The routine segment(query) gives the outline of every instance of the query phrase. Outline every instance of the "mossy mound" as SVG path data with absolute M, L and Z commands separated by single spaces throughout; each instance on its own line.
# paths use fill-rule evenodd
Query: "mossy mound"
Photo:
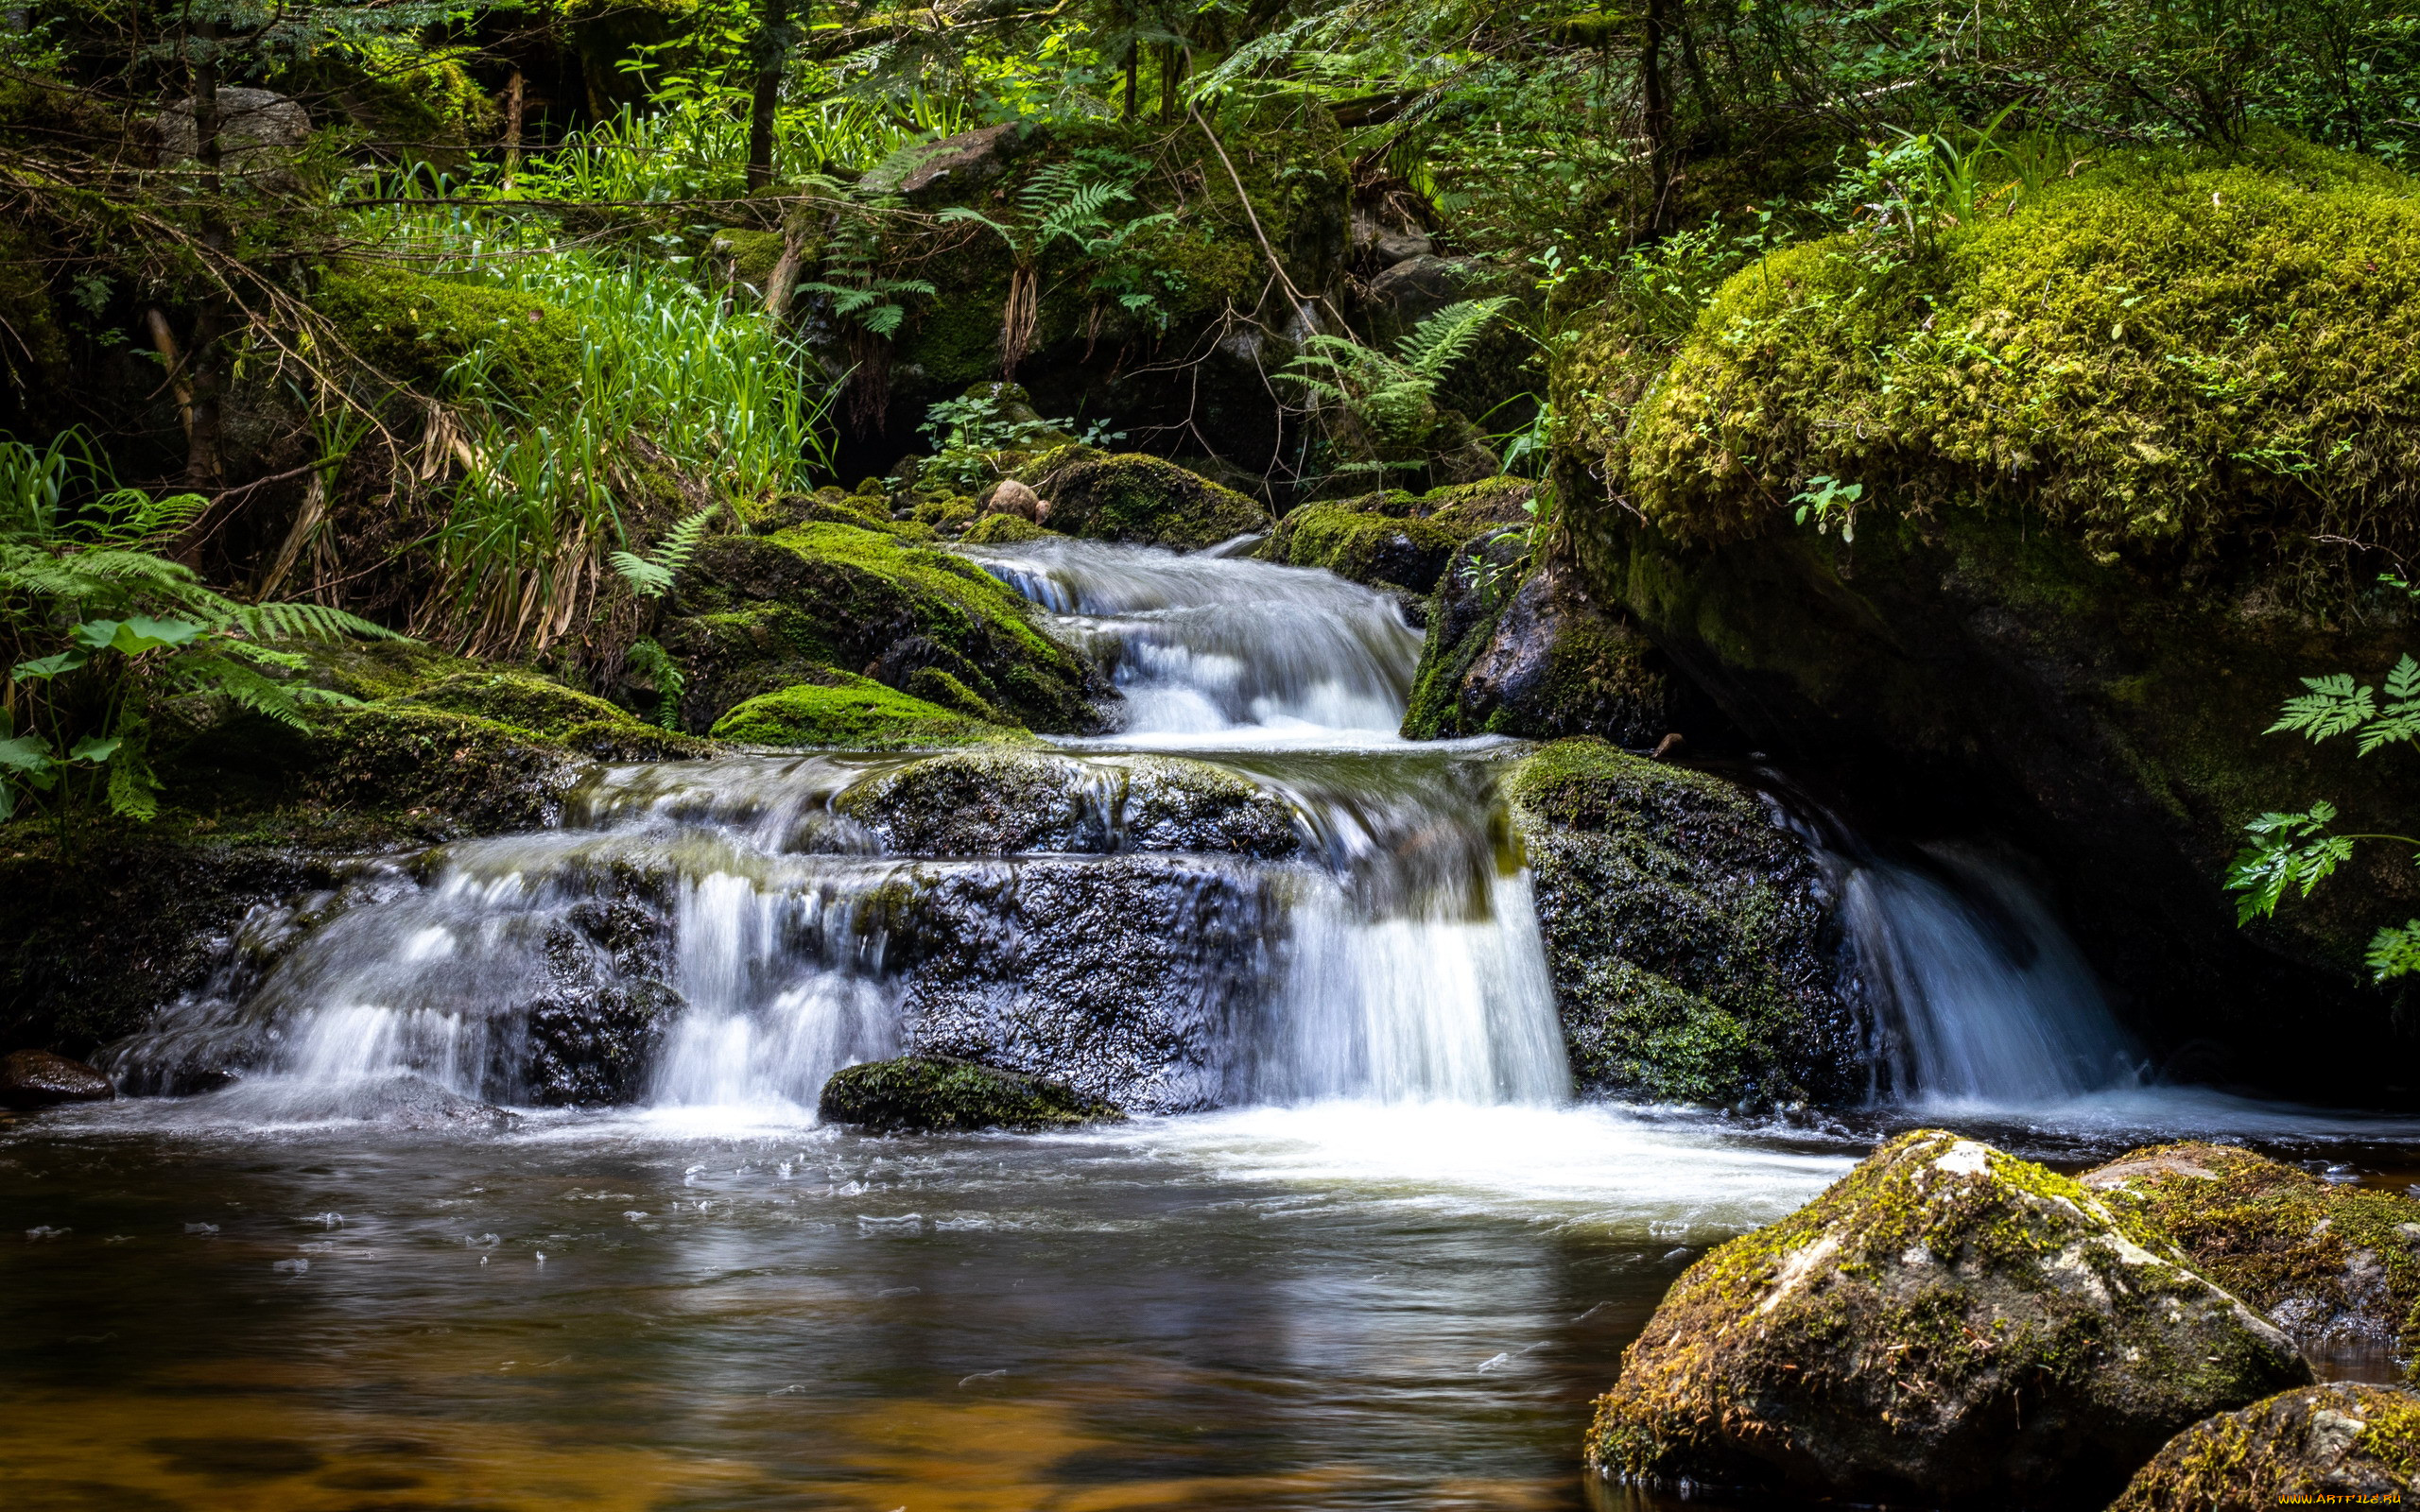
M 2349 1382 L 2289 1390 L 2241 1410 L 2215 1416 L 2179 1435 L 2138 1472 L 2108 1512 L 2267 1512 L 2282 1506 L 2341 1504 L 2408 1505 L 2420 1497 L 2420 1397 L 2403 1389 Z
M 577 316 L 546 300 L 515 291 L 426 276 L 402 269 L 367 265 L 329 269 L 322 275 L 314 306 L 334 324 L 340 338 L 361 358 L 388 377 L 422 391 L 436 392 L 452 366 L 477 348 L 493 353 L 491 380 L 510 398 L 557 400 L 579 389 L 583 334 Z
M 819 1119 L 887 1132 L 918 1131 L 1031 1130 L 1122 1120 L 1125 1115 L 1114 1106 L 1055 1082 L 942 1056 L 915 1056 L 846 1067 L 828 1079 L 819 1099 Z
M 1403 490 L 1302 505 L 1281 519 L 1260 556 L 1289 565 L 1324 568 L 1349 579 L 1372 585 L 1391 585 L 1421 593 L 1433 592 L 1459 551 L 1475 538 L 1523 520 L 1521 506 L 1534 496 L 1534 487 L 1520 479 L 1499 478 L 1478 484 L 1454 486 L 1418 496 Z
M 717 537 L 701 548 L 680 588 L 675 617 L 659 637 L 688 674 L 682 715 L 690 728 L 715 727 L 740 703 L 803 686 L 842 687 L 839 676 L 861 676 L 971 718 L 1053 731 L 1087 731 L 1098 722 L 1088 699 L 1096 675 L 1088 662 L 1045 634 L 1028 602 L 971 561 L 878 529 L 814 521 L 762 537 Z M 809 694 L 804 699 L 838 708 L 828 696 Z
M 1729 281 L 1618 438 L 1600 413 L 1596 447 L 1619 455 L 1631 500 L 1676 539 L 1736 540 L 1789 522 L 1793 496 L 1816 475 L 1864 485 L 1863 509 L 1916 513 L 1985 500 L 2063 523 L 2098 553 L 2168 559 L 2247 549 L 2259 557 L 2303 558 L 2314 536 L 2359 540 L 2408 556 L 2420 539 L 2420 371 L 2408 357 L 2420 334 L 2420 199 L 2411 181 L 2366 161 L 2271 135 L 2234 154 L 2111 148 L 2095 154 L 2096 166 L 1893 266 L 1853 236 L 1780 250 Z M 1579 366 L 1582 386 L 1617 387 L 1636 344 L 1613 332 Z
M 890 853 L 935 856 L 982 856 L 1042 852 L 1098 853 L 1127 850 L 1235 853 L 1277 860 L 1301 848 L 1291 808 L 1274 795 L 1221 767 L 1183 758 L 1147 757 L 1086 760 L 1053 753 L 987 752 L 935 757 L 871 776 L 838 795 L 834 807 L 872 831 Z
M 1015 544 L 1049 537 L 1053 532 L 1014 515 L 1000 513 L 986 514 L 965 530 L 959 539 L 965 544 L 976 545 Z
M 1267 512 L 1248 497 L 1168 462 L 1141 454 L 1090 455 L 1058 469 L 1033 485 L 1050 504 L 1046 523 L 1054 531 L 1087 539 L 1167 546 L 1182 550 L 1200 549 L 1270 527 Z
M 1899 1136 L 1792 1216 L 1714 1249 L 1684 1274 L 1624 1358 L 1620 1381 L 1599 1400 L 1585 1450 L 1592 1467 L 1640 1483 L 1775 1487 L 1890 1501 L 1987 1500 L 2085 1507 L 2113 1493 L 2177 1431 L 2310 1378 L 2289 1339 L 2193 1270 L 2153 1232 L 2073 1179 L 1940 1129 Z
M 2127 1207 L 2180 1248 L 2200 1271 L 2266 1314 L 2307 1349 L 2348 1346 L 2390 1349 L 2408 1359 L 2420 1350 L 2420 1202 L 2397 1193 L 2332 1184 L 2306 1172 L 2239 1148 L 2187 1142 L 2133 1151 L 2080 1178 L 2112 1205 Z
M 1598 740 L 1565 740 L 1547 746 L 1514 768 L 1504 785 L 1513 825 L 1528 854 L 1541 929 L 1575 1082 L 1585 1092 L 1657 1101 L 1764 1107 L 1848 1096 L 1861 1086 L 1860 1042 L 1854 1015 L 1837 991 L 1838 968 L 1824 935 L 1829 896 L 1806 849 L 1755 797 L 1716 777 L 1629 755 Z
M 726 712 L 713 727 L 713 738 L 752 745 L 782 747 L 829 747 L 873 750 L 935 748 L 962 745 L 1030 745 L 1039 743 L 1027 730 L 977 717 L 851 674 L 826 671 L 827 682 L 804 682 L 750 698 Z

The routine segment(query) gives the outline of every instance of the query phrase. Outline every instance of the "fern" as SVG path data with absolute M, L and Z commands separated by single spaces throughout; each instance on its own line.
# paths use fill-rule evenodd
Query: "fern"
M 1495 317 L 1512 302 L 1508 297 L 1457 302 L 1435 313 L 1398 340 L 1402 362 L 1410 370 L 1433 382 L 1462 358 Z
M 708 527 L 719 510 L 719 506 L 710 506 L 681 520 L 665 534 L 653 554 L 644 557 L 623 549 L 612 552 L 608 560 L 638 597 L 650 601 L 661 599 L 672 588 L 674 581 L 702 542 Z
M 680 707 L 686 684 L 685 676 L 677 662 L 653 637 L 642 637 L 632 644 L 626 654 L 629 663 L 650 684 L 657 695 L 656 723 L 667 730 L 678 730 Z

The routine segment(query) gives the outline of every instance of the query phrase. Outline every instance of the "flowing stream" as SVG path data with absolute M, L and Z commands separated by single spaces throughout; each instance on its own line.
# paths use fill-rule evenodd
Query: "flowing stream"
M 12 1507 L 1080 1509 L 1643 1506 L 1578 1475 L 1585 1409 L 1670 1280 L 1705 1247 L 1805 1202 L 1891 1126 L 1949 1111 L 2023 1149 L 2074 1158 L 2182 1125 L 2290 1141 L 2354 1136 L 2362 1126 L 2150 1086 L 2073 945 L 2011 867 L 1957 847 L 1886 862 L 1844 845 L 1826 852 L 1874 1020 L 1875 1108 L 1772 1125 L 1573 1104 L 1528 884 L 1494 795 L 1509 742 L 1411 746 L 1395 735 L 1420 644 L 1392 600 L 1330 576 L 1236 558 L 1055 541 L 974 553 L 1098 658 L 1124 698 L 1120 730 L 1034 756 L 1048 797 L 1032 815 L 883 807 L 912 758 L 837 752 L 603 770 L 554 830 L 362 862 L 329 891 L 255 913 L 216 979 L 112 1054 L 125 1085 L 167 1094 L 0 1126 L 0 1471 Z M 1144 1111 L 1130 1123 L 1057 1135 L 870 1138 L 813 1122 L 821 1083 L 851 1061 L 975 1043 L 1056 1066 Z M 1213 765 L 1228 819 L 1191 810 L 1168 754 Z M 1236 815 L 1278 816 L 1245 842 L 1202 843 Z

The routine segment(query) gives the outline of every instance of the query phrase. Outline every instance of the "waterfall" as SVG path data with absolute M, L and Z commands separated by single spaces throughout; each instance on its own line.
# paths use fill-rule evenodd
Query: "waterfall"
M 130 1088 L 179 1092 L 238 1077 L 218 1098 L 268 1117 L 370 1116 L 393 1108 L 639 1103 L 661 1108 L 811 1108 L 822 1082 L 840 1066 L 920 1048 L 976 1055 L 1063 1078 L 1144 1109 L 1331 1099 L 1554 1104 L 1568 1094 L 1560 1033 L 1524 875 L 1505 844 L 1488 748 L 1411 747 L 1396 735 L 1421 642 L 1389 596 L 1321 573 L 1219 555 L 1058 541 L 969 554 L 1044 608 L 1059 632 L 1098 658 L 1123 696 L 1121 731 L 1027 760 L 1060 764 L 1080 814 L 1007 854 L 887 853 L 884 833 L 851 817 L 852 799 L 918 758 L 829 751 L 607 767 L 568 804 L 561 830 L 448 845 L 406 865 L 375 864 L 341 891 L 262 911 L 246 927 L 264 945 L 110 1057 Z M 1120 805 L 1155 748 L 1185 752 L 1268 794 L 1294 829 L 1294 854 L 1275 859 L 1169 850 Z
M 1857 971 L 1876 1021 L 1875 1074 L 1876 1096 L 1915 1104 L 2046 1105 L 2140 1083 L 2143 1054 L 2115 1019 L 2088 964 L 2035 892 L 2003 861 L 1967 847 L 1933 846 L 1913 862 L 1832 857 L 1841 878 L 1841 918 L 1854 947 Z

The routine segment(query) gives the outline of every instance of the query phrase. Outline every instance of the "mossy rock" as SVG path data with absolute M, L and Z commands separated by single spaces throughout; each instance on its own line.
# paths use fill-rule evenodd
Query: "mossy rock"
M 1618 455 L 1627 495 L 1647 519 L 1677 539 L 1719 542 L 1789 525 L 1793 496 L 1818 474 L 1864 485 L 1864 512 L 1912 514 L 1998 502 L 2066 527 L 2104 558 L 2169 561 L 2251 552 L 2288 566 L 2316 558 L 2313 539 L 2360 540 L 2409 557 L 2420 537 L 2420 371 L 2408 358 L 2420 335 L 2420 198 L 2411 180 L 2362 159 L 2265 133 L 2238 151 L 2100 149 L 2092 168 L 1945 237 L 1938 251 L 1886 268 L 1854 234 L 1785 249 L 1730 280 L 1619 436 L 1596 430 L 1595 447 Z M 1625 334 L 1606 333 L 1603 361 L 1639 351 Z M 1607 383 L 1582 351 L 1576 388 Z M 1599 413 L 1579 394 L 1563 412 Z
M 1037 1130 L 1123 1120 L 1124 1114 L 1114 1106 L 1055 1082 L 941 1056 L 913 1056 L 844 1068 L 827 1080 L 819 1101 L 819 1119 L 884 1132 L 972 1131 L 987 1129 Z
M 995 513 L 985 515 L 969 527 L 959 539 L 962 543 L 970 545 L 994 545 L 1016 544 L 1050 537 L 1055 533 L 1012 514 Z
M 2212 1417 L 2179 1435 L 2138 1472 L 2108 1512 L 2266 1512 L 2284 1506 L 2342 1504 L 2409 1505 L 2420 1498 L 2420 1397 L 2406 1389 L 2346 1382 L 2292 1389 L 2238 1411 Z
M 1825 935 L 1829 892 L 1805 847 L 1754 795 L 1710 775 L 1630 755 L 1598 740 L 1552 743 L 1513 768 L 1504 785 L 1512 820 L 1528 856 L 1539 921 L 1575 1081 L 1583 1091 L 1649 1101 L 1759 1107 L 1844 1099 L 1862 1089 L 1862 1043 L 1854 1013 L 1838 993 L 1839 968 Z
M 1085 456 L 1056 471 L 1034 485 L 1050 504 L 1046 523 L 1052 530 L 1081 538 L 1196 550 L 1270 527 L 1267 512 L 1248 497 L 1158 458 L 1137 453 Z
M 1345 500 L 1317 501 L 1299 506 L 1282 518 L 1260 554 L 1268 559 L 1295 566 L 1325 569 L 1350 580 L 1374 586 L 1391 585 L 1424 594 L 1433 590 L 1457 551 L 1474 531 L 1459 531 L 1434 523 L 1418 510 L 1414 497 L 1401 491 Z
M 2309 1381 L 2309 1368 L 2286 1336 L 2193 1269 L 2159 1235 L 2074 1179 L 1945 1130 L 1899 1136 L 1792 1216 L 1713 1249 L 1682 1276 L 1624 1358 L 1619 1383 L 1599 1400 L 1585 1450 L 1591 1467 L 1637 1483 L 1776 1488 L 1880 1502 L 2000 1501 L 2066 1506 L 2097 1505 L 2185 1426 Z
M 870 776 L 838 795 L 835 809 L 868 828 L 890 853 L 932 856 L 984 856 L 1041 852 L 1179 851 L 1242 854 L 1271 860 L 1292 855 L 1301 846 L 1291 808 L 1275 795 L 1221 767 L 1179 757 L 1128 757 L 1083 760 L 1055 753 L 985 752 L 934 757 Z
M 765 537 L 721 537 L 707 541 L 680 585 L 674 617 L 658 639 L 682 662 L 690 681 L 682 711 L 690 729 L 714 726 L 740 702 L 810 682 L 830 685 L 821 669 L 852 670 L 907 693 L 916 673 L 937 669 L 1003 719 L 1047 731 L 1079 732 L 1097 728 L 1098 718 L 1088 699 L 1097 677 L 1090 663 L 1043 632 L 1039 617 L 1022 597 L 964 558 L 908 541 L 887 531 L 815 521 Z
M 584 333 L 577 317 L 558 304 L 531 295 L 373 265 L 331 268 L 323 273 L 314 303 L 354 352 L 385 375 L 423 392 L 437 392 L 449 367 L 482 347 L 495 353 L 493 380 L 508 397 L 558 402 L 579 388 Z
M 1533 738 L 1595 735 L 1636 746 L 1652 746 L 1668 728 L 1671 696 L 1660 655 L 1616 605 L 1607 603 L 1578 571 L 1560 561 L 1530 569 L 1518 534 L 1506 532 L 1469 554 L 1469 564 L 1440 583 L 1407 712 L 1405 732 L 1419 739 L 1486 733 Z
M 983 720 L 851 674 L 829 671 L 827 683 L 804 682 L 748 699 L 730 710 L 714 725 L 713 738 L 757 746 L 841 747 L 873 750 L 937 748 L 961 745 L 1038 745 L 1027 730 Z
M 910 520 L 895 520 L 890 517 L 888 501 L 882 497 L 844 492 L 836 487 L 825 487 L 809 493 L 786 494 L 743 506 L 743 516 L 752 533 L 769 535 L 799 525 L 818 523 L 845 524 L 919 543 L 931 541 L 935 533 L 929 524 Z
M 2198 1142 L 2135 1149 L 2081 1177 L 2113 1206 L 2127 1207 L 2179 1247 L 2201 1272 L 2264 1313 L 2307 1349 L 2349 1347 L 2388 1349 L 2407 1360 L 2420 1351 L 2420 1201 L 2401 1194 L 2328 1182 L 2305 1171 L 2239 1148 Z

